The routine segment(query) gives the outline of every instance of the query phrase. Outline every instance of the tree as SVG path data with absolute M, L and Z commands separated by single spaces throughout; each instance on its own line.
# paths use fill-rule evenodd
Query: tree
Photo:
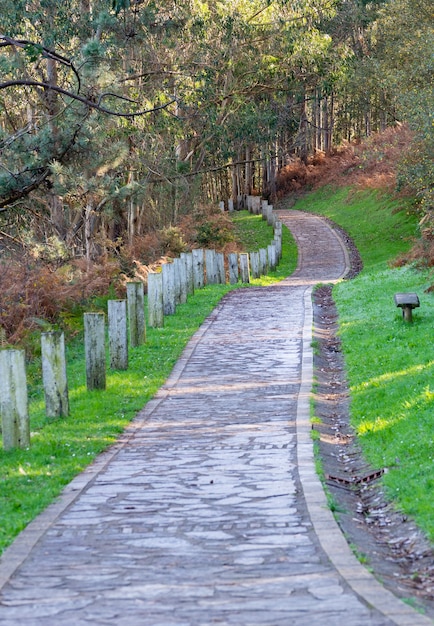
M 389 95 L 395 107 L 398 119 L 409 124 L 415 134 L 415 138 L 402 160 L 399 176 L 400 185 L 409 185 L 414 189 L 419 199 L 422 211 L 428 215 L 428 219 L 431 224 L 430 228 L 434 228 L 434 168 L 432 156 L 434 151 L 433 98 L 433 74 L 431 53 L 434 43 L 434 6 L 421 0 L 395 0 L 386 4 L 380 13 L 379 18 L 372 28 L 372 36 L 376 44 L 375 75 L 380 85 Z

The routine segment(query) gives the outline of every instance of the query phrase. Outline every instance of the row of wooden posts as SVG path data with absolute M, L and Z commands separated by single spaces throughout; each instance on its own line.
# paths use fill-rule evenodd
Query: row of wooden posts
M 206 285 L 231 283 L 249 283 L 251 278 L 257 278 L 276 268 L 281 257 L 282 245 L 282 224 L 273 217 L 272 210 L 266 201 L 262 201 L 263 218 L 274 227 L 274 239 L 267 248 L 252 253 L 228 254 L 226 265 L 224 255 L 213 250 L 195 249 L 161 266 L 161 272 L 149 272 L 147 281 L 148 317 L 148 327 L 164 327 L 164 316 L 175 314 L 177 305 L 187 302 L 188 296 Z M 24 351 L 16 349 L 0 349 L 0 410 L 2 421 L 3 449 L 8 450 L 16 447 L 25 448 L 30 447 L 30 433 L 25 358 Z M 128 282 L 126 300 L 109 300 L 107 313 L 109 358 L 110 368 L 114 370 L 126 370 L 128 366 L 128 346 L 135 347 L 144 343 L 146 339 L 144 288 L 143 282 Z M 64 335 L 60 330 L 41 333 L 42 376 L 44 389 L 46 414 L 49 418 L 65 417 L 69 415 L 69 404 Z M 87 390 L 106 389 L 106 375 L 105 314 L 101 312 L 84 313 L 84 329 Z M 249 211 L 259 214 L 261 199 L 253 196 L 247 196 Z M 220 206 L 224 211 L 224 202 Z

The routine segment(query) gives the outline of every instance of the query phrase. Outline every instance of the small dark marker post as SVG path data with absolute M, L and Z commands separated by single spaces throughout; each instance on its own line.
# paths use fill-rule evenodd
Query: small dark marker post
M 394 298 L 396 306 L 402 308 L 403 319 L 408 322 L 412 322 L 412 310 L 420 306 L 420 302 L 418 297 L 416 293 L 409 292 L 411 293 L 398 293 L 394 295 Z

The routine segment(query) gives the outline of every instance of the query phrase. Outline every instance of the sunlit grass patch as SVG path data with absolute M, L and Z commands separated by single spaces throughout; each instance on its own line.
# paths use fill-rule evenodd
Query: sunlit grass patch
M 351 400 L 351 418 L 366 457 L 374 467 L 384 467 L 388 469 L 383 481 L 389 494 L 403 511 L 412 516 L 429 537 L 434 541 L 434 502 L 429 488 L 434 472 L 434 345 L 432 341 L 432 329 L 434 325 L 434 296 L 424 292 L 430 281 L 427 274 L 408 268 L 365 272 L 353 281 L 340 283 L 333 289 L 340 316 L 340 332 L 350 386 Z M 415 310 L 412 324 L 403 321 L 401 310 L 396 308 L 393 297 L 395 292 L 409 291 L 419 293 L 421 307 Z

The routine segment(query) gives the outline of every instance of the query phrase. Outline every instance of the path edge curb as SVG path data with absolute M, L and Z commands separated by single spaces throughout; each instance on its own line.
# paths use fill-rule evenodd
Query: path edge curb
M 360 598 L 369 606 L 373 607 L 398 626 L 432 626 L 434 622 L 428 617 L 419 613 L 384 587 L 355 557 L 348 544 L 328 505 L 325 492 L 316 470 L 315 464 L 313 440 L 311 436 L 310 403 L 313 381 L 313 352 L 312 348 L 313 328 L 313 320 L 312 287 L 308 287 L 305 293 L 304 310 L 305 314 L 302 335 L 302 356 L 301 379 L 296 412 L 297 459 L 300 480 L 308 510 L 314 530 L 326 555 L 342 577 Z

